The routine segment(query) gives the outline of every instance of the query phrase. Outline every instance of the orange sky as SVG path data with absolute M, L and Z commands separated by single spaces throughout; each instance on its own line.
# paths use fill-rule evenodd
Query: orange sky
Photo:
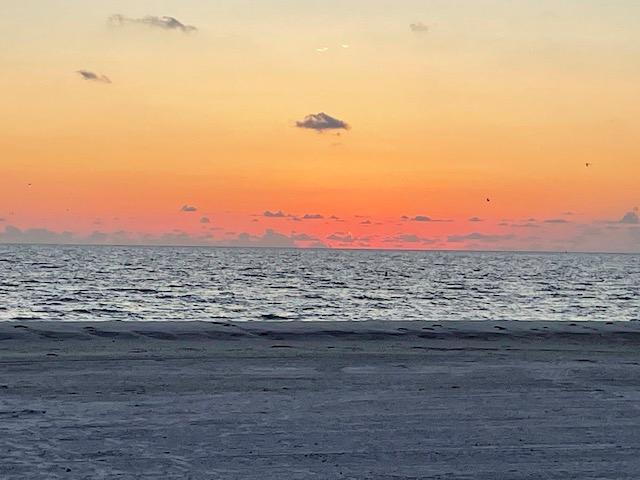
M 335 0 L 307 6 L 287 0 L 225 1 L 215 5 L 203 0 L 164 1 L 161 8 L 152 1 L 59 2 L 46 0 L 11 2 L 0 20 L 0 88 L 4 115 L 0 119 L 0 242 L 53 240 L 86 242 L 246 244 L 386 248 L 452 248 L 640 251 L 639 186 L 640 34 L 632 20 L 640 14 L 638 2 L 471 1 L 467 2 L 355 0 L 347 6 Z M 298 128 L 295 124 L 320 111 L 349 124 L 349 129 Z M 149 15 L 170 15 L 198 30 L 185 32 Z M 109 24 L 108 18 L 117 12 L 126 16 L 123 24 Z M 264 211 L 283 211 L 288 218 L 265 218 Z M 424 23 L 427 31 L 411 31 L 410 23 Z M 96 78 L 83 79 L 78 70 L 96 73 Z M 182 205 L 195 206 L 196 212 L 181 212 Z M 412 221 L 415 216 L 427 216 L 433 221 Z M 322 219 L 303 219 L 305 214 L 322 215 Z

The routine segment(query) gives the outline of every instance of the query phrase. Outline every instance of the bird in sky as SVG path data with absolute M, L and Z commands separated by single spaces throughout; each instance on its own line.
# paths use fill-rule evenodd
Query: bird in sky
M 590 162 L 586 162 L 585 165 L 587 168 L 592 166 L 592 164 Z

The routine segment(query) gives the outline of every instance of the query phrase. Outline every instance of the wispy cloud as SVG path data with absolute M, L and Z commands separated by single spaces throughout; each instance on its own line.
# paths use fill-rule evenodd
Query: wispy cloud
M 438 240 L 420 236 L 413 234 L 399 234 L 392 237 L 389 237 L 383 240 L 383 242 L 388 243 L 401 244 L 405 243 L 414 244 L 425 244 L 425 245 L 437 243 Z
M 485 234 L 474 232 L 466 235 L 452 235 L 447 237 L 447 241 L 450 243 L 460 243 L 469 241 L 488 242 L 495 242 L 505 240 L 511 240 L 515 238 L 515 235 L 508 234 L 506 235 L 497 235 Z
M 422 22 L 417 22 L 409 25 L 410 30 L 415 33 L 426 33 L 430 30 L 429 29 L 428 25 L 427 25 Z
M 334 241 L 342 243 L 352 243 L 358 241 L 359 239 L 350 233 L 337 232 L 335 233 L 330 235 L 326 237 L 328 239 L 326 240 Z
M 110 16 L 109 23 L 116 26 L 123 26 L 129 24 L 139 24 L 166 30 L 176 30 L 187 33 L 198 30 L 195 26 L 184 24 L 175 18 L 170 16 L 151 16 L 151 15 L 140 18 L 134 18 L 119 14 Z
M 319 214 L 306 214 L 301 218 L 304 220 L 314 220 L 323 219 L 324 217 L 323 215 Z
M 263 216 L 269 218 L 285 218 L 290 216 L 284 213 L 284 212 L 280 210 L 276 211 L 270 211 L 268 210 L 263 212 Z
M 112 82 L 107 76 L 98 74 L 94 72 L 86 70 L 79 70 L 75 73 L 77 73 L 85 80 L 94 82 L 101 83 L 111 84 Z
M 296 127 L 303 129 L 307 129 L 314 130 L 318 132 L 322 132 L 326 130 L 349 130 L 350 126 L 345 122 L 329 115 L 321 111 L 320 113 L 307 115 L 302 121 L 296 121 Z

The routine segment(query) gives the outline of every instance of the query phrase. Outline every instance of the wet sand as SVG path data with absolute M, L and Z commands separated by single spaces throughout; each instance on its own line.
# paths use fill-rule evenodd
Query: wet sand
M 640 464 L 640 323 L 421 322 L 303 323 L 290 322 L 220 323 L 140 323 L 136 322 L 62 323 L 0 323 L 0 478 L 7 479 L 348 479 L 637 479 Z

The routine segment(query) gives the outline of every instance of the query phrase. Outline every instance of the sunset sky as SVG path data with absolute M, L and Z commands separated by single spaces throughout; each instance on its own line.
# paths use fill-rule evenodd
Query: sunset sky
M 0 92 L 0 242 L 237 245 L 360 248 L 619 251 L 640 252 L 640 28 L 640 2 L 633 0 L 334 0 L 312 1 L 290 0 L 7 0 L 2 3 L 0 22 Z

